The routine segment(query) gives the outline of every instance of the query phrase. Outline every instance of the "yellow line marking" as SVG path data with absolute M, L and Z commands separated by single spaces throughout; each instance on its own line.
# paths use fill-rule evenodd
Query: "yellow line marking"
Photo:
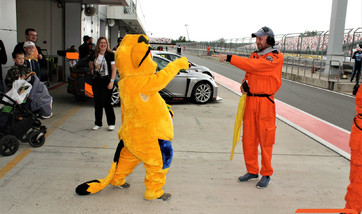
M 63 117 L 60 119 L 48 129 L 46 134 L 45 137 L 47 137 L 51 135 L 57 128 L 74 114 L 81 108 L 81 106 L 77 106 L 75 107 Z
M 5 166 L 0 170 L 0 179 L 15 166 L 24 158 L 33 150 L 27 149 L 25 149 L 12 160 Z
M 32 150 L 30 149 L 25 149 L 20 153 L 12 160 L 6 165 L 2 168 L 0 170 L 0 179 L 4 176 L 15 166 L 29 154 Z M 63 117 L 59 119 L 56 123 L 49 128 L 46 135 L 44 136 L 46 137 L 50 136 L 57 128 L 74 114 L 81 108 L 81 106 L 77 106 L 75 107 Z

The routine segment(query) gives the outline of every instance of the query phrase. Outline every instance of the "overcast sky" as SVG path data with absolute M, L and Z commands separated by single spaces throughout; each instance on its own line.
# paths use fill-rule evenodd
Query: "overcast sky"
M 139 5 L 144 18 L 144 27 L 146 28 L 147 34 L 153 37 L 162 37 L 178 39 L 180 35 L 195 41 L 204 41 L 217 40 L 221 38 L 228 39 L 234 38 L 249 37 L 251 33 L 256 31 L 263 26 L 271 27 L 276 35 L 290 33 L 299 33 L 307 31 L 324 31 L 329 30 L 332 4 L 332 0 L 228 0 L 138 0 Z M 362 27 L 362 0 L 348 0 L 346 22 L 345 28 L 355 28 Z

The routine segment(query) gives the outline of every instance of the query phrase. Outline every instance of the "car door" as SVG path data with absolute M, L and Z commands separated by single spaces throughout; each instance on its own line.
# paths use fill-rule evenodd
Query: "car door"
M 173 94 L 176 97 L 186 97 L 186 91 L 188 83 L 188 72 L 187 70 L 183 70 L 179 72 L 175 77 L 165 88 L 168 92 Z
M 162 88 L 161 94 L 162 96 L 171 98 L 178 97 L 184 97 L 186 96 L 186 92 L 188 81 L 188 77 L 187 79 L 189 72 L 186 70 L 184 70 L 179 72 L 171 82 L 163 89 Z M 155 56 L 154 55 L 153 60 L 157 63 L 158 67 L 157 69 L 158 71 L 164 69 L 170 61 L 164 58 Z

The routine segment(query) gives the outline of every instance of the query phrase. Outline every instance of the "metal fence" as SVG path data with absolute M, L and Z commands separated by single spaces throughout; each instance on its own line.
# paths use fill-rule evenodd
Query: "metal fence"
M 276 44 L 283 53 L 284 55 L 289 56 L 308 58 L 317 58 L 322 59 L 326 54 L 328 46 L 329 31 L 312 31 L 314 32 L 298 33 L 290 33 L 282 35 L 275 35 Z M 181 44 L 188 49 L 196 49 L 206 54 L 207 52 L 207 48 L 210 47 L 210 54 L 225 53 L 231 53 L 241 55 L 248 55 L 256 50 L 255 38 L 245 37 L 246 38 L 222 39 L 215 41 L 193 42 L 185 43 Z M 362 27 L 354 29 L 345 29 L 343 45 L 343 50 L 345 61 L 350 61 L 354 50 L 358 44 L 362 44 Z

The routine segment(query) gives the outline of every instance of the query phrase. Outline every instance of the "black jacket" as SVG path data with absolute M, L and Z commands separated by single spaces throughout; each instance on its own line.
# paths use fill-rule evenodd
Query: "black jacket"
M 2 68 L 1 64 L 6 64 L 7 62 L 7 57 L 5 48 L 3 43 L 1 39 L 0 42 L 0 80 L 4 79 L 2 77 Z

